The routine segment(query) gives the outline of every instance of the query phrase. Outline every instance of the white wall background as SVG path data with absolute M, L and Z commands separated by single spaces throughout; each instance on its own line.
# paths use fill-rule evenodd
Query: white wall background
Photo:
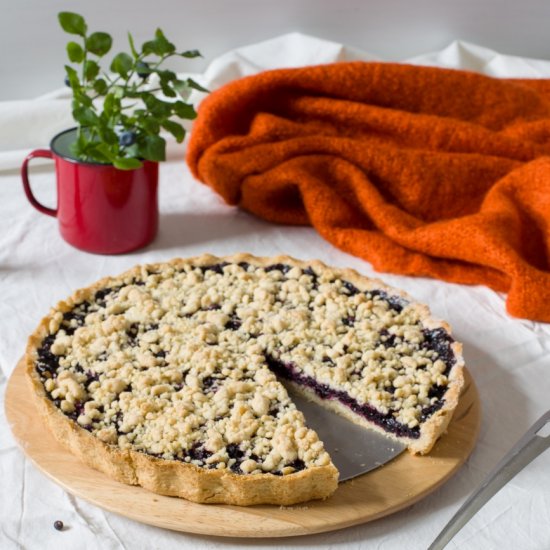
M 212 59 L 226 50 L 294 31 L 298 31 L 360 48 L 389 60 L 398 60 L 441 48 L 456 39 L 470 41 L 505 53 L 550 59 L 550 0 L 193 0 L 0 0 L 0 99 L 17 99 L 34 97 L 63 85 L 66 35 L 59 28 L 56 15 L 60 11 L 76 11 L 85 16 L 91 30 L 103 30 L 115 36 L 115 48 L 126 49 L 125 34 L 129 29 L 139 43 L 149 38 L 158 25 L 181 49 L 196 48 L 202 52 L 205 59 L 178 65 L 179 70 L 199 71 Z

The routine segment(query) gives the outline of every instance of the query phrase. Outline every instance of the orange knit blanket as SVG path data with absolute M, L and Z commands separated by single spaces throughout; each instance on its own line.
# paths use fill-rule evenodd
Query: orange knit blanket
M 187 160 L 194 175 L 217 191 L 228 203 L 237 205 L 267 220 L 287 224 L 311 224 L 324 238 L 345 251 L 370 261 L 375 270 L 434 277 L 459 283 L 480 284 L 508 293 L 507 306 L 510 315 L 550 322 L 550 100 L 550 80 L 502 80 L 467 72 L 385 63 L 356 62 L 266 72 L 232 82 L 212 94 L 202 103 L 192 131 Z

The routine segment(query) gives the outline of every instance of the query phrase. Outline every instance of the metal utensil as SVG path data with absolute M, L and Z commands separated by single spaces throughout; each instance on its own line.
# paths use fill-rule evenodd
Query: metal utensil
M 361 427 L 313 402 L 291 390 L 291 396 L 298 409 L 303 413 L 308 426 L 316 431 L 335 465 L 340 473 L 339 481 L 343 482 L 368 472 L 386 463 L 404 451 L 406 446 L 385 436 Z
M 454 536 L 488 500 L 492 498 L 502 487 L 535 458 L 550 447 L 550 410 L 532 425 L 524 435 L 508 453 L 503 458 L 478 488 L 466 501 L 444 528 L 427 550 L 442 550 Z

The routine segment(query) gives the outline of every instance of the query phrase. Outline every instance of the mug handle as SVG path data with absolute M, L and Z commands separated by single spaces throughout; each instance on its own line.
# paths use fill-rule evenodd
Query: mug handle
M 21 169 L 21 174 L 24 190 L 27 197 L 32 206 L 42 213 L 55 217 L 57 216 L 57 209 L 50 208 L 43 205 L 35 198 L 31 188 L 28 176 L 28 163 L 34 158 L 45 158 L 52 159 L 53 157 L 50 150 L 40 149 L 31 152 L 24 160 Z

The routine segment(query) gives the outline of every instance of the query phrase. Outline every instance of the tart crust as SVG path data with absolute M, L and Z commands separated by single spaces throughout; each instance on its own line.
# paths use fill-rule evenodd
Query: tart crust
M 156 270 L 168 264 L 176 268 L 191 265 L 199 267 L 222 262 L 235 263 L 246 262 L 257 267 L 281 264 L 303 268 L 311 267 L 317 272 L 329 271 L 338 277 L 353 284 L 361 291 L 382 290 L 406 300 L 420 313 L 424 326 L 431 329 L 442 328 L 450 334 L 449 324 L 431 318 L 428 307 L 416 302 L 405 293 L 376 280 L 367 278 L 353 270 L 328 267 L 320 261 L 301 261 L 287 256 L 257 257 L 247 254 L 219 257 L 206 254 L 197 257 L 135 267 L 116 277 L 106 277 L 83 289 L 78 290 L 69 298 L 60 302 L 42 320 L 28 340 L 25 357 L 26 376 L 32 388 L 32 399 L 57 441 L 90 466 L 123 483 L 140 486 L 159 494 L 181 497 L 197 503 L 222 503 L 240 505 L 251 505 L 265 503 L 287 505 L 330 496 L 337 489 L 338 471 L 332 463 L 324 466 L 312 466 L 294 473 L 282 476 L 266 473 L 259 475 L 243 475 L 224 470 L 202 468 L 190 463 L 159 458 L 129 449 L 125 450 L 100 440 L 64 414 L 48 397 L 35 365 L 38 358 L 38 350 L 45 337 L 50 334 L 49 328 L 55 312 L 68 312 L 76 305 L 90 299 L 101 289 L 129 281 L 142 275 L 143 269 Z M 441 434 L 445 431 L 456 407 L 463 383 L 462 345 L 453 341 L 452 346 L 455 362 L 450 371 L 443 406 L 429 417 L 422 425 L 419 438 L 407 440 L 409 451 L 415 454 L 427 454 Z M 358 424 L 378 431 L 391 438 L 403 440 L 354 414 L 348 407 L 335 400 L 322 400 L 311 390 L 295 383 L 291 383 L 300 393 Z

